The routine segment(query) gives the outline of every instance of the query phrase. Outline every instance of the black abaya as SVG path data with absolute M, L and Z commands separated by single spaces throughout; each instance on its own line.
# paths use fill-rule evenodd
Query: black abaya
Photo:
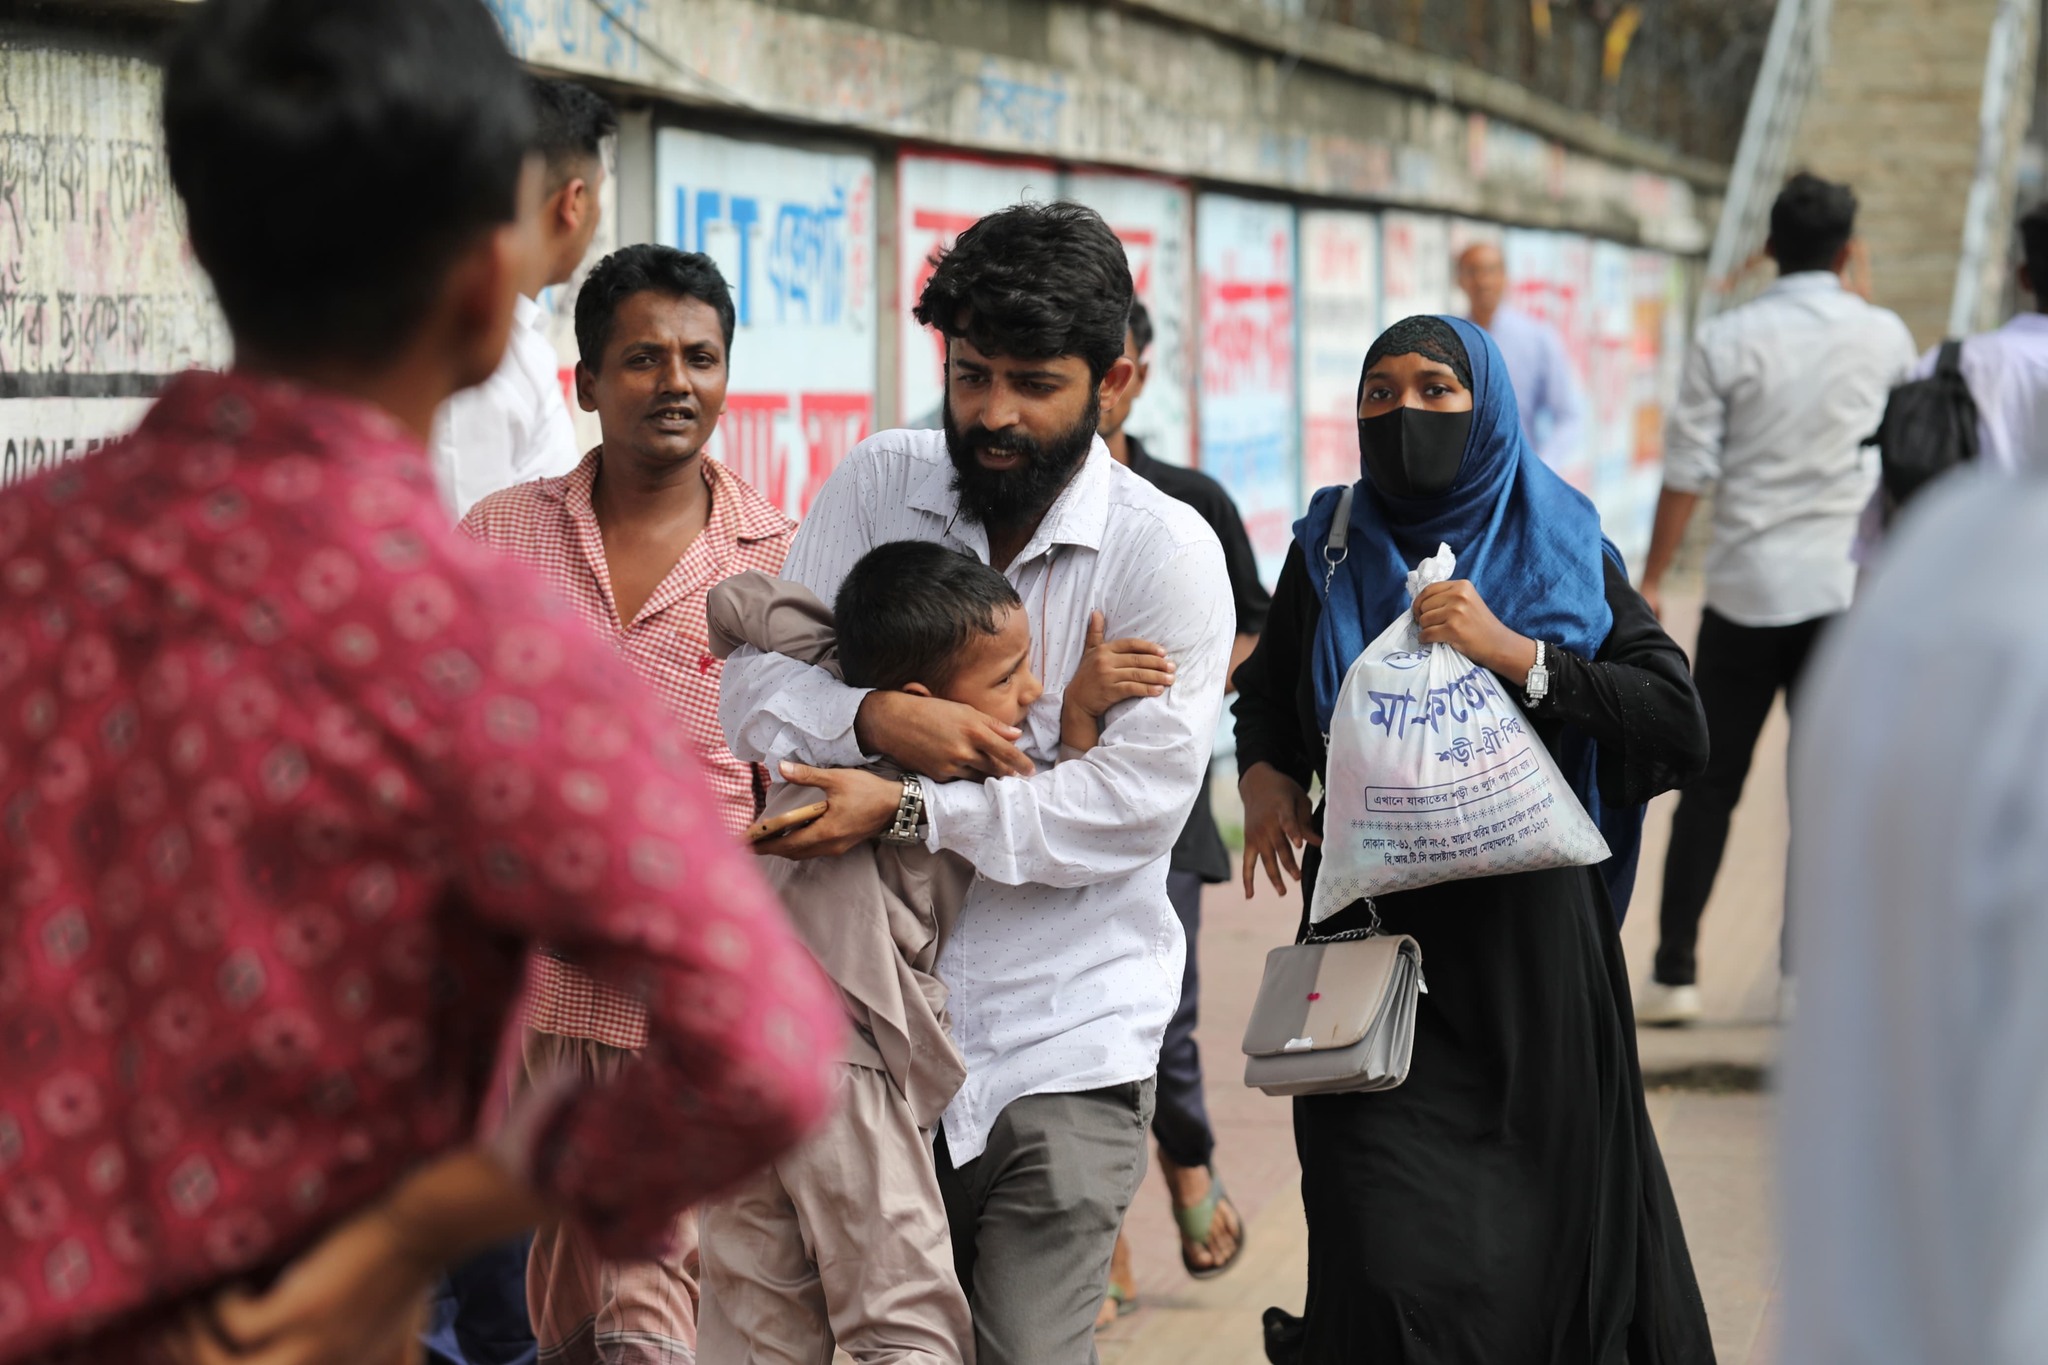
M 1420 1000 L 1411 1073 L 1390 1092 L 1297 1098 L 1293 1112 L 1309 1233 L 1309 1284 L 1300 1360 L 1317 1364 L 1407 1362 L 1423 1365 L 1696 1365 L 1714 1359 L 1705 1314 L 1657 1143 L 1645 1110 L 1625 962 L 1606 893 L 1595 868 L 1568 868 L 1451 882 L 1379 898 L 1376 908 L 1388 932 L 1413 934 L 1421 945 L 1428 991 Z M 1592 662 L 1553 650 L 1553 695 L 1528 716 L 1553 752 L 1565 720 L 1599 741 L 1602 798 L 1631 805 L 1680 784 L 1705 764 L 1706 731 L 1685 659 L 1623 577 L 1609 567 L 1606 586 L 1615 626 Z M 1286 562 L 1260 646 L 1236 674 L 1239 769 L 1266 761 L 1306 786 L 1324 762 L 1305 665 L 1320 611 L 1298 546 Z M 1355 927 L 1366 918 L 1357 906 L 1319 926 L 1326 933 Z M 1317 861 L 1311 849 L 1303 902 L 1308 905 Z

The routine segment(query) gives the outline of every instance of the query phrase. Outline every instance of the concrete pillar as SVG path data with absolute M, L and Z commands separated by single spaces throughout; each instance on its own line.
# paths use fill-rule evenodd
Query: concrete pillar
M 1954 291 L 1972 178 L 1977 165 L 1979 118 L 1987 51 L 1999 0 L 1834 0 L 1827 56 L 1795 141 L 1792 165 L 1853 186 L 1860 200 L 1859 228 L 1869 248 L 1875 300 L 1898 312 L 1924 346 L 1944 335 Z

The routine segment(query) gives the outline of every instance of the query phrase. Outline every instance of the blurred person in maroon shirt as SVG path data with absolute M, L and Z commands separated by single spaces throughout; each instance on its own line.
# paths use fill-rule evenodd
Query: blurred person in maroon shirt
M 840 1030 L 837 1002 L 721 821 L 685 739 L 642 684 L 534 577 L 448 528 L 422 443 L 440 401 L 491 373 L 504 348 L 537 171 L 524 163 L 530 116 L 516 68 L 479 0 L 213 0 L 188 20 L 166 64 L 164 115 L 169 168 L 236 343 L 233 370 L 174 380 L 132 437 L 0 497 L 0 887 L 0 1360 L 351 1365 L 403 1359 L 426 1288 L 443 1264 L 546 1216 L 574 1217 L 609 1255 L 655 1252 L 678 1211 L 789 1147 L 827 1111 Z M 475 1125 L 528 949 L 541 943 L 645 1006 L 647 1046 L 610 1084 L 544 1079 L 482 1144 Z

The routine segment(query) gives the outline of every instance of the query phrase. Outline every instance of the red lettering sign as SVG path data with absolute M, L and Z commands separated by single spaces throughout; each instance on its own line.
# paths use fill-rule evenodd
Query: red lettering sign
M 1204 388 L 1211 394 L 1284 391 L 1292 384 L 1293 342 L 1292 289 L 1286 281 L 1248 281 L 1202 277 L 1202 363 Z
M 778 437 L 778 418 L 790 409 L 789 397 L 784 394 L 728 394 L 725 412 L 717 432 L 719 459 L 767 499 L 781 506 L 786 496 L 787 455 Z
M 815 393 L 800 396 L 800 423 L 806 450 L 807 467 L 796 514 L 800 517 L 807 514 L 816 496 L 841 458 L 871 431 L 871 398 L 866 393 Z

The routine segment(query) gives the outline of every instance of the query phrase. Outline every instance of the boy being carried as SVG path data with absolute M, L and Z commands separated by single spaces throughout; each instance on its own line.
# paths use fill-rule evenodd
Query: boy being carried
M 827 1360 L 835 1344 L 860 1362 L 972 1362 L 975 1340 L 933 1165 L 930 1131 L 965 1077 L 964 1063 L 948 1032 L 945 988 L 934 967 L 975 870 L 956 854 L 928 849 L 921 830 L 897 842 L 890 834 L 830 858 L 767 861 L 768 874 L 807 944 L 838 986 L 856 1028 L 843 1067 L 844 1106 L 817 1138 L 705 1209 L 700 1354 L 703 1365 L 760 1365 Z M 822 666 L 852 685 L 937 697 L 971 706 L 1002 725 L 1017 726 L 1044 689 L 1029 666 L 1034 643 L 1023 605 L 1008 579 L 983 563 L 928 541 L 877 545 L 852 568 L 831 609 L 801 585 L 752 571 L 724 581 L 707 598 L 712 648 L 722 657 L 743 643 Z M 1144 640 L 1105 641 L 1101 613 L 1094 614 L 1077 674 L 1062 699 L 1062 749 L 1083 753 L 1099 740 L 1102 714 L 1122 699 L 1160 695 L 1174 678 L 1163 650 Z M 778 836 L 823 812 L 816 789 L 779 785 L 750 835 L 769 853 Z

